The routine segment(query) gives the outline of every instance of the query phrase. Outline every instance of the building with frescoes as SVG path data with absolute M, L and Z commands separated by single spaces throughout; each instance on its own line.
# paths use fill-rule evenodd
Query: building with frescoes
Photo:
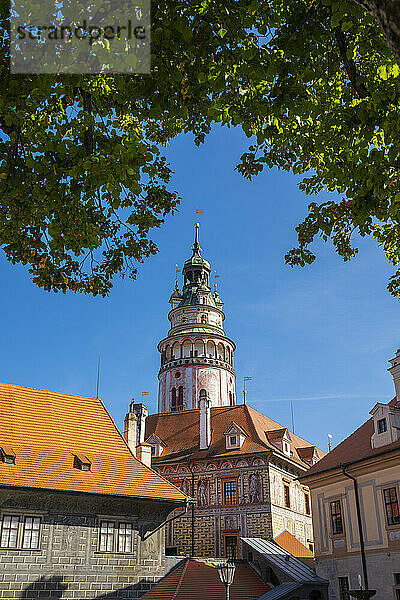
M 212 291 L 210 283 L 211 265 L 202 257 L 197 226 L 191 257 L 183 265 L 183 290 L 176 284 L 170 299 L 170 330 L 157 346 L 161 356 L 159 376 L 158 414 L 148 415 L 145 405 L 132 402 L 125 420 L 125 437 L 132 450 L 144 461 L 187 494 L 196 498 L 197 504 L 184 515 L 169 524 L 166 531 L 166 549 L 171 554 L 190 554 L 196 556 L 241 556 L 240 537 L 274 537 L 287 530 L 309 548 L 313 549 L 311 508 L 308 488 L 297 481 L 324 453 L 286 428 L 247 405 L 238 403 L 235 385 L 234 356 L 236 345 L 225 333 L 223 303 L 216 289 Z

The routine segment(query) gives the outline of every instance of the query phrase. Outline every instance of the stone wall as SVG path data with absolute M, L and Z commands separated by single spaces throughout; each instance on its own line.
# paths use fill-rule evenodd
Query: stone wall
M 374 599 L 379 600 L 391 600 L 396 597 L 394 590 L 395 586 L 394 573 L 400 573 L 400 552 L 367 552 L 367 564 L 369 588 L 378 591 Z M 343 557 L 327 558 L 321 557 L 316 560 L 316 570 L 318 575 L 329 580 L 330 584 L 328 589 L 329 593 L 329 600 L 340 600 L 338 577 L 349 577 L 350 589 L 359 589 L 358 574 L 362 572 L 361 558 L 359 553 Z
M 41 520 L 39 548 L 28 550 L 17 548 L 0 548 L 0 599 L 19 599 L 106 600 L 122 599 L 136 600 L 166 574 L 171 564 L 164 557 L 164 527 L 152 533 L 163 521 L 172 508 L 169 503 L 144 502 L 112 497 L 92 497 L 85 495 L 11 491 L 0 490 L 0 511 L 1 515 L 39 516 Z M 132 523 L 133 551 L 125 553 L 119 552 L 117 546 L 110 552 L 100 551 L 99 538 L 99 522 L 103 517 L 116 524 L 120 521 Z
M 187 465 L 168 465 L 167 461 L 161 466 L 158 461 L 154 461 L 153 466 L 165 477 L 188 494 L 192 494 L 192 468 L 193 473 L 194 489 L 193 495 L 197 498 L 198 502 L 194 509 L 195 517 L 194 529 L 195 533 L 194 555 L 200 557 L 225 557 L 225 536 L 250 537 L 274 537 L 287 528 L 306 546 L 313 539 L 312 532 L 311 516 L 305 514 L 304 495 L 306 488 L 294 480 L 299 473 L 294 470 L 290 471 L 278 463 L 272 466 L 265 456 L 247 456 L 211 461 L 197 462 L 189 469 Z M 166 536 L 166 546 L 180 555 L 192 554 L 192 529 L 191 508 L 188 513 L 167 527 Z M 237 480 L 237 505 L 224 505 L 223 482 L 230 477 Z M 279 486 L 282 486 L 282 477 L 290 480 L 293 491 L 293 510 L 283 507 L 283 493 L 279 495 Z M 258 492 L 255 496 L 251 481 L 256 474 Z M 273 488 L 271 478 L 275 477 Z M 240 542 L 237 543 L 240 556 Z M 199 492 L 203 484 L 203 494 Z
M 268 538 L 273 536 L 272 528 L 271 513 L 261 512 L 259 513 L 252 513 L 247 515 L 247 537 L 253 537 Z

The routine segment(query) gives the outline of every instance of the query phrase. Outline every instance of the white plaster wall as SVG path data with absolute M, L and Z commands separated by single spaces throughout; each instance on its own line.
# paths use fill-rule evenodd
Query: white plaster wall
M 204 388 L 209 392 L 211 401 L 211 407 L 230 406 L 229 391 L 235 396 L 235 378 L 233 374 L 221 368 L 215 367 L 204 367 L 196 365 L 190 366 L 186 366 L 180 365 L 173 369 L 164 372 L 160 374 L 159 395 L 159 412 L 169 411 L 170 405 L 171 390 L 173 386 L 177 387 L 184 385 L 184 400 L 186 409 L 198 408 L 198 402 L 200 390 Z M 175 375 L 176 370 L 181 373 L 181 377 L 177 379 Z
M 189 323 L 201 323 L 201 315 L 206 314 L 208 318 L 208 323 L 223 328 L 223 317 L 220 312 L 211 307 L 206 306 L 202 306 L 197 308 L 191 308 L 183 307 L 173 312 L 169 317 L 171 325 L 171 327 L 176 327 L 184 322 Z M 185 321 L 181 321 L 183 317 Z
M 196 407 L 196 404 L 193 403 L 193 390 L 192 392 L 193 384 L 193 368 L 187 367 L 185 369 L 185 385 L 184 396 L 186 404 L 186 409 L 191 409 Z

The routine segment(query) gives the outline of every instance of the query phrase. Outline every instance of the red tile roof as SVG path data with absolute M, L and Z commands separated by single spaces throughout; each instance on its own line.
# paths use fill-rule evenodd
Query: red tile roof
M 133 456 L 101 400 L 0 383 L 0 447 L 12 448 L 16 456 L 14 466 L 0 462 L 0 485 L 17 486 L 152 498 L 183 502 L 186 497 L 183 493 Z M 74 456 L 87 457 L 91 465 L 91 472 L 84 472 L 74 466 Z
M 216 568 L 211 562 L 189 559 L 185 559 L 178 567 L 157 584 L 153 589 L 142 597 L 143 600 L 225 600 L 225 587 L 221 582 Z M 230 587 L 230 600 L 250 600 L 260 596 L 271 589 L 247 563 L 237 563 L 233 584 Z
M 161 438 L 166 445 L 160 457 L 155 459 L 155 463 L 174 460 L 178 461 L 190 455 L 191 459 L 201 459 L 231 456 L 237 454 L 251 454 L 273 450 L 277 453 L 288 458 L 268 439 L 271 432 L 286 430 L 279 424 L 247 405 L 237 405 L 232 407 L 211 408 L 211 425 L 212 433 L 210 447 L 206 450 L 199 450 L 199 409 L 194 409 L 181 412 L 163 413 L 149 415 L 146 420 L 146 440 L 152 433 Z M 225 444 L 225 432 L 232 422 L 241 427 L 248 436 L 240 449 L 227 450 Z M 289 431 L 292 442 L 293 455 L 290 459 L 304 467 L 309 468 L 309 464 L 302 459 L 297 451 L 297 448 L 314 447 L 308 442 Z M 322 451 L 318 450 L 319 457 L 325 455 Z
M 373 457 L 392 450 L 400 449 L 400 439 L 390 444 L 376 448 L 372 448 L 371 443 L 371 437 L 374 432 L 374 423 L 371 417 L 349 436 L 334 448 L 331 452 L 327 454 L 317 463 L 309 469 L 307 473 L 302 476 L 302 478 L 340 467 L 343 464 L 356 462 Z M 394 405 L 393 399 L 388 405 Z
M 283 532 L 274 538 L 274 541 L 282 548 L 294 556 L 300 559 L 311 567 L 314 568 L 314 557 L 313 553 L 294 536 L 288 531 L 284 530 Z

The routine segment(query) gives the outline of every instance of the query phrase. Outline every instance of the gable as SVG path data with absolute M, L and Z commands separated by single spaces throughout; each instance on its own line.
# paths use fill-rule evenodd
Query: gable
M 145 443 L 152 445 L 160 445 L 164 447 L 166 447 L 166 445 L 160 437 L 153 433 L 145 440 Z
M 225 436 L 230 435 L 242 435 L 246 437 L 247 437 L 247 433 L 239 426 L 233 421 L 232 422 L 227 429 L 224 434 Z

